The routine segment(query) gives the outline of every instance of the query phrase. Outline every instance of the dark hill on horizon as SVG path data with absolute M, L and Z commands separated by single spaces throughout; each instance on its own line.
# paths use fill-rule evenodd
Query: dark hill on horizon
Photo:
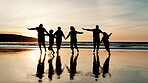
M 37 38 L 29 37 L 20 35 L 12 34 L 0 34 L 0 42 L 37 42 Z

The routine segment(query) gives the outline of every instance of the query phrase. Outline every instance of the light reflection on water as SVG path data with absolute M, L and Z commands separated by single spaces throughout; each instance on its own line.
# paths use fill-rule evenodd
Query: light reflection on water
M 146 83 L 147 81 L 148 73 L 146 65 L 148 65 L 147 63 L 148 53 L 147 51 L 126 51 L 120 50 L 122 51 L 117 51 L 113 50 L 111 54 L 109 68 L 109 73 L 111 73 L 111 77 L 103 78 L 101 73 L 98 78 L 98 82 L 107 83 L 116 82 L 129 83 L 134 82 L 136 83 L 141 82 Z M 38 49 L 34 49 L 36 50 L 28 50 L 15 52 L 0 52 L 0 67 L 1 65 L 0 71 L 1 75 L 0 76 L 0 82 L 2 83 L 11 81 L 12 83 L 21 82 L 19 83 L 26 82 L 35 83 L 39 80 L 38 79 L 36 76 L 37 66 L 40 55 L 40 53 Z M 93 55 L 92 50 L 80 50 L 79 56 L 78 56 L 76 70 L 78 73 L 75 74 L 74 79 L 72 82 L 80 82 L 78 83 L 85 82 L 91 82 L 91 83 L 95 81 L 95 77 L 92 75 L 93 65 Z M 70 63 L 71 57 L 72 55 L 70 49 L 61 49 L 59 55 L 60 55 L 61 63 L 61 68 L 64 68 L 65 66 L 66 64 L 69 68 L 71 64 Z M 53 76 L 51 81 L 56 82 L 70 82 L 70 74 L 67 70 L 66 68 L 65 68 L 60 76 L 60 79 L 57 79 L 57 75 L 55 71 Z M 49 80 L 48 77 L 48 72 L 49 66 L 48 59 L 49 61 L 52 57 L 49 53 L 51 52 L 47 52 L 45 61 L 44 66 L 45 66 L 44 71 L 44 76 L 42 80 L 44 82 L 48 82 Z M 104 50 L 101 50 L 99 54 L 100 66 L 102 68 L 104 63 L 108 57 L 107 52 L 104 52 Z M 55 70 L 56 68 L 56 60 L 57 54 L 55 54 L 55 56 L 52 61 L 53 69 Z M 44 56 L 44 51 L 42 56 L 42 60 Z M 76 53 L 75 52 L 74 56 L 78 55 Z M 6 78 L 9 78 L 7 81 Z

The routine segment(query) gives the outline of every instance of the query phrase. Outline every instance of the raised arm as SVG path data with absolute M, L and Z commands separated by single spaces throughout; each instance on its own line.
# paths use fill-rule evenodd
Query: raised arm
M 111 33 L 107 36 L 111 36 L 113 34 Z
M 93 31 L 93 29 L 89 29 L 81 28 L 84 30 L 89 31 Z

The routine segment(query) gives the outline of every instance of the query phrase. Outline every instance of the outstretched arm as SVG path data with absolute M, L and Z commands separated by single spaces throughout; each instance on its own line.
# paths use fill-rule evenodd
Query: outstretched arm
M 77 31 L 78 34 L 83 34 L 83 32 L 79 32 Z
M 26 28 L 29 30 L 36 30 L 36 28 Z
M 81 28 L 84 30 L 89 31 L 93 31 L 93 29 L 89 29 Z

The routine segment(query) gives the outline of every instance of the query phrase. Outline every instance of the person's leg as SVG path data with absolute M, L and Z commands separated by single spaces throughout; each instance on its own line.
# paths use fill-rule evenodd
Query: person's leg
M 93 52 L 95 52 L 96 44 L 96 39 L 93 39 L 94 48 Z
M 74 46 L 77 50 L 78 53 L 79 51 L 79 50 L 77 46 L 77 38 L 74 42 Z
M 53 43 L 54 45 L 53 41 L 50 45 L 51 51 L 52 49 L 53 55 L 55 53 L 53 49 Z
M 59 39 L 58 47 L 58 51 L 61 47 L 62 39 L 63 38 Z
M 46 50 L 45 41 L 42 41 L 42 44 L 45 50 L 46 53 Z
M 50 41 L 49 44 L 48 50 L 50 50 Z
M 41 46 L 41 42 L 39 41 L 38 40 L 38 43 L 39 47 L 41 53 L 42 51 Z
M 56 39 L 57 51 L 58 52 L 61 47 L 62 38 L 58 39 Z
M 97 41 L 97 52 L 99 52 L 100 40 L 99 38 Z
M 110 52 L 109 43 L 110 42 L 106 41 L 104 43 L 105 48 L 107 51 L 110 57 Z
M 52 50 L 53 46 L 53 42 L 50 42 L 49 45 L 48 49 L 51 50 Z
M 59 47 L 59 41 L 60 40 L 56 39 L 56 43 L 57 51 L 58 53 Z
M 73 42 L 72 40 L 70 43 L 70 44 L 72 52 L 73 53 L 74 53 Z

